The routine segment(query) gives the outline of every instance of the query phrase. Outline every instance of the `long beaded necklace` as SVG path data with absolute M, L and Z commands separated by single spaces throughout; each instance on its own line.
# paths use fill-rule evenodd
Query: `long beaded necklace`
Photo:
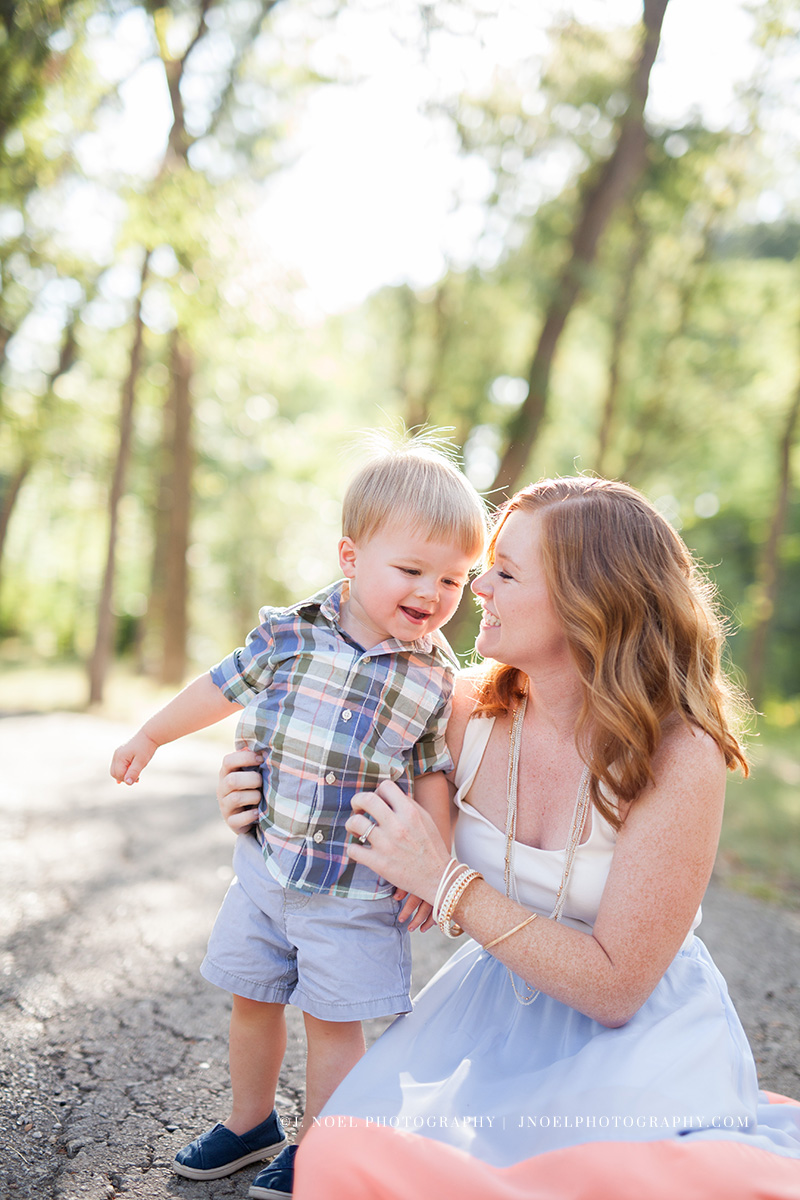
M 514 856 L 518 801 L 518 782 L 521 730 L 527 705 L 527 691 L 515 709 L 511 724 L 507 789 L 506 842 L 504 875 L 506 896 L 519 902 L 514 867 Z M 564 866 L 553 909 L 549 917 L 556 921 L 560 920 L 566 897 L 567 887 L 575 856 L 581 841 L 589 808 L 591 775 L 587 765 L 581 776 L 569 835 L 565 852 Z M 540 995 L 539 989 L 533 990 L 526 984 L 529 994 L 520 994 L 516 986 L 513 972 L 507 968 L 514 993 L 519 1003 L 525 1005 L 532 1004 Z

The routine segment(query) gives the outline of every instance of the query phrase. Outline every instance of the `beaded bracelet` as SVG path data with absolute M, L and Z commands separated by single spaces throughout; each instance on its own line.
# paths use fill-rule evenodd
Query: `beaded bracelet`
M 533 922 L 540 915 L 537 913 L 533 913 L 520 923 L 492 940 L 483 947 L 484 950 L 489 950 Z
M 471 882 L 482 877 L 479 872 L 467 869 L 451 886 L 441 907 L 440 917 L 438 923 L 440 929 L 447 936 L 455 938 L 463 934 L 463 929 L 454 922 L 452 918 L 454 912 L 464 893 Z
M 455 938 L 462 934 L 464 930 L 453 922 L 452 916 L 463 894 L 468 886 L 477 879 L 483 878 L 480 872 L 466 867 L 450 887 L 441 906 L 440 913 L 437 923 L 441 931 L 448 937 Z
M 457 875 L 450 883 L 440 907 L 438 921 L 445 924 L 450 920 L 457 903 L 457 898 L 461 893 L 468 875 L 473 876 L 470 868 L 463 864 L 459 864 L 460 869 Z
M 433 905 L 432 913 L 434 921 L 438 923 L 441 907 L 441 903 L 445 894 L 459 872 L 468 869 L 465 864 L 458 862 L 455 858 L 451 858 L 448 863 L 443 873 L 438 887 Z

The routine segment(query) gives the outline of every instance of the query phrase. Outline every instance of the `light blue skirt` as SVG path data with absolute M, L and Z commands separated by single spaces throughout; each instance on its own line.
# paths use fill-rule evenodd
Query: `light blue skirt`
M 633 1141 L 672 1138 L 733 1139 L 800 1160 L 800 1107 L 769 1104 L 759 1092 L 753 1056 L 723 979 L 702 942 L 695 937 L 676 957 L 646 1003 L 627 1024 L 612 1030 L 543 994 L 530 1006 L 518 1003 L 505 967 L 471 940 L 455 953 L 416 999 L 413 1012 L 397 1019 L 337 1089 L 321 1116 L 358 1116 L 369 1124 L 405 1130 L 452 1145 L 495 1166 L 507 1166 L 548 1151 L 594 1141 Z M 516 979 L 520 994 L 528 990 Z

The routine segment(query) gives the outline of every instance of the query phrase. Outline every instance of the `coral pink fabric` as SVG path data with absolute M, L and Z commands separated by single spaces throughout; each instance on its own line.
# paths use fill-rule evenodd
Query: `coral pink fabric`
M 545 1153 L 506 1168 L 495 1168 L 453 1148 L 415 1134 L 370 1125 L 353 1118 L 334 1118 L 337 1127 L 316 1127 L 308 1134 L 296 1161 L 294 1200 L 444 1200 L 451 1196 L 463 1200 L 689 1200 L 800 1200 L 800 1168 L 796 1158 L 788 1158 L 736 1141 L 693 1141 L 681 1138 L 644 1142 L 595 1142 Z M 793 1103 L 784 1097 L 770 1096 L 772 1102 Z

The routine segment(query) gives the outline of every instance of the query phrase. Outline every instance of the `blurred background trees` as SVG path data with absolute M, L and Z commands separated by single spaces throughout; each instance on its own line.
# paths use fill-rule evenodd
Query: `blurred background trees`
M 678 124 L 653 115 L 646 101 L 661 33 L 677 0 L 648 0 L 624 20 L 566 9 L 528 46 L 480 71 L 501 4 L 356 0 L 33 0 L 0 4 L 0 660 L 23 708 L 32 665 L 81 669 L 93 704 L 102 701 L 110 675 L 138 676 L 171 685 L 219 657 L 254 624 L 259 605 L 306 595 L 334 576 L 340 500 L 358 430 L 399 421 L 451 426 L 473 481 L 495 501 L 527 478 L 580 469 L 626 478 L 654 500 L 709 566 L 735 625 L 732 654 L 770 721 L 791 728 L 800 718 L 800 511 L 797 476 L 800 371 L 797 174 L 798 3 L 772 0 L 750 6 L 751 66 L 730 121 L 707 120 L 700 106 Z M 324 305 L 279 247 L 284 234 L 267 202 L 277 180 L 303 168 L 305 117 L 370 83 L 354 46 L 365 29 L 378 27 L 421 84 L 417 107 L 452 161 L 451 210 L 438 268 L 423 284 L 413 269 L 354 300 Z M 347 200 L 348 166 L 344 160 L 314 182 L 331 223 L 284 236 L 336 242 L 335 199 Z M 468 604 L 454 629 L 459 651 L 468 652 L 475 624 Z M 380 145 L 400 135 L 388 122 Z M 374 145 L 353 152 L 371 162 Z

